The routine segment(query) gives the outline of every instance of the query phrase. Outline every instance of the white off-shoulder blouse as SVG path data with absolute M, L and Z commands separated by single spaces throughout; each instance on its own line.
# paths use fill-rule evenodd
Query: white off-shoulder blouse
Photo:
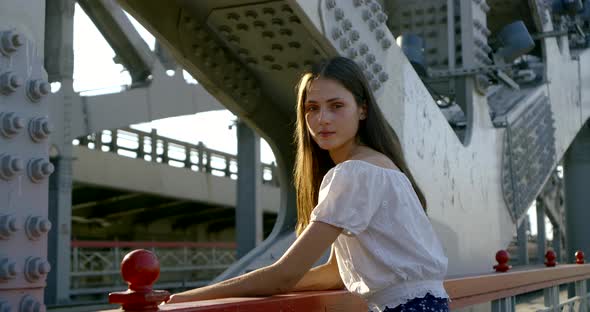
M 311 221 L 319 221 L 342 228 L 343 232 L 333 244 L 341 278 L 349 291 L 360 295 L 367 300 L 370 309 L 374 311 L 383 311 L 386 307 L 393 308 L 412 299 L 423 297 L 428 293 L 441 298 L 449 298 L 442 284 L 447 268 L 447 260 L 441 244 L 434 231 L 408 178 L 398 170 L 383 168 L 361 160 L 347 160 L 330 169 L 323 178 L 320 188 L 318 203 L 312 212 Z

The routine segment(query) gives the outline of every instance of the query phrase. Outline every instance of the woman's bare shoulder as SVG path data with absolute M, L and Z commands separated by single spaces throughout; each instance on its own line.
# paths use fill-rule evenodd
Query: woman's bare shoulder
M 394 162 L 390 158 L 383 154 L 377 151 L 369 149 L 367 151 L 358 155 L 353 159 L 364 161 L 374 165 L 388 169 L 400 170 Z

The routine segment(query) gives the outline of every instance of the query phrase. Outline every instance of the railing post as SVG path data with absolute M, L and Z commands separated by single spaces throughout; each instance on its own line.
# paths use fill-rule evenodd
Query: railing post
M 103 131 L 100 131 L 94 134 L 95 144 L 95 149 L 99 151 L 102 151 L 103 142 L 102 141 L 102 137 Z
M 157 162 L 157 161 L 158 153 L 157 155 L 158 139 L 157 131 L 156 129 L 152 129 L 150 133 L 151 145 L 151 161 L 153 162 Z
M 162 142 L 163 146 L 162 163 L 164 164 L 168 164 L 169 160 L 168 149 L 168 141 L 164 140 Z
M 551 308 L 552 311 L 558 311 L 560 310 L 559 305 L 559 285 L 555 286 L 554 286 L 547 288 L 544 289 L 544 303 L 545 307 Z
M 117 146 L 118 129 L 113 129 L 115 130 L 111 130 L 111 137 L 110 148 L 110 152 L 117 154 L 118 147 Z
M 145 155 L 144 142 L 145 135 L 141 132 L 137 133 L 138 144 L 137 153 L 137 158 L 143 160 Z
M 575 294 L 576 296 L 581 298 L 580 301 L 579 312 L 588 312 L 589 310 L 589 304 L 587 288 L 587 280 L 583 280 L 575 282 Z
M 197 145 L 198 158 L 198 162 L 197 165 L 199 171 L 205 171 L 204 163 L 205 161 L 205 154 L 204 156 L 205 150 L 204 145 L 200 140 Z
M 184 146 L 185 150 L 185 156 L 184 167 L 190 169 L 192 168 L 191 153 L 191 147 L 187 145 Z
M 512 312 L 516 311 L 515 308 L 515 298 L 513 295 L 512 297 L 508 297 L 499 299 L 492 301 L 492 303 L 491 312 Z
M 229 156 L 225 156 L 224 158 L 225 162 L 225 166 L 224 171 L 225 177 L 231 177 L 231 173 L 230 168 L 231 158 Z

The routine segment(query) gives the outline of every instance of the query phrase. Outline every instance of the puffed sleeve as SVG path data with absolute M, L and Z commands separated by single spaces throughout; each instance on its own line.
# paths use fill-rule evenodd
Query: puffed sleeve
M 343 163 L 327 173 L 321 183 L 317 206 L 313 209 L 310 221 L 319 221 L 339 227 L 355 235 L 365 230 L 377 210 L 381 205 L 379 186 L 378 181 L 380 177 L 379 172 L 369 170 L 365 168 L 357 166 L 353 163 Z

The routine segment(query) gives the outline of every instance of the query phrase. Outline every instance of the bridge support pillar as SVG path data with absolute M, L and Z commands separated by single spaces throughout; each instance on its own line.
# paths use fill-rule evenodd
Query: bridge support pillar
M 527 233 L 528 227 L 529 221 L 528 223 L 528 218 L 525 218 L 520 225 L 517 230 L 517 237 L 518 257 L 518 261 L 520 265 L 525 265 L 529 263 L 528 246 L 528 237 Z
M 70 302 L 70 281 L 71 275 L 70 260 L 71 250 L 70 245 L 71 239 L 72 165 L 73 115 L 76 95 L 73 89 L 73 73 L 74 55 L 73 50 L 74 14 L 75 0 L 46 0 L 45 63 L 49 82 L 60 82 L 61 88 L 50 96 L 50 116 L 56 126 L 50 137 L 51 149 L 51 161 L 56 170 L 49 180 L 49 218 L 54 227 L 48 237 L 48 258 L 52 268 L 48 276 L 45 292 L 45 302 L 49 305 L 63 304 Z
M 237 192 L 236 215 L 236 230 L 237 258 L 240 258 L 256 247 L 256 245 L 262 241 L 262 212 L 259 204 L 260 200 L 259 195 L 261 180 L 260 149 L 260 137 L 242 121 L 238 121 L 237 127 L 238 149 L 238 171 Z
M 70 289 L 70 271 L 71 213 L 72 179 L 72 167 L 71 146 L 69 155 L 61 155 L 52 159 L 52 163 L 55 168 L 54 174 L 50 177 L 49 190 L 49 219 L 55 227 L 49 234 L 48 241 L 48 258 L 51 264 L 52 268 L 48 276 L 47 285 L 45 292 L 45 300 L 48 305 L 53 305 L 66 303 L 70 301 L 69 293 Z
M 573 263 L 575 250 L 582 249 L 586 254 L 590 253 L 590 228 L 587 221 L 590 220 L 590 192 L 588 192 L 588 182 L 590 179 L 590 125 L 587 121 L 575 138 L 565 155 L 564 165 L 566 228 L 566 237 L 567 263 Z
M 546 250 L 546 240 L 545 217 L 545 205 L 543 201 L 537 200 L 536 204 L 537 226 L 537 263 L 543 263 Z

